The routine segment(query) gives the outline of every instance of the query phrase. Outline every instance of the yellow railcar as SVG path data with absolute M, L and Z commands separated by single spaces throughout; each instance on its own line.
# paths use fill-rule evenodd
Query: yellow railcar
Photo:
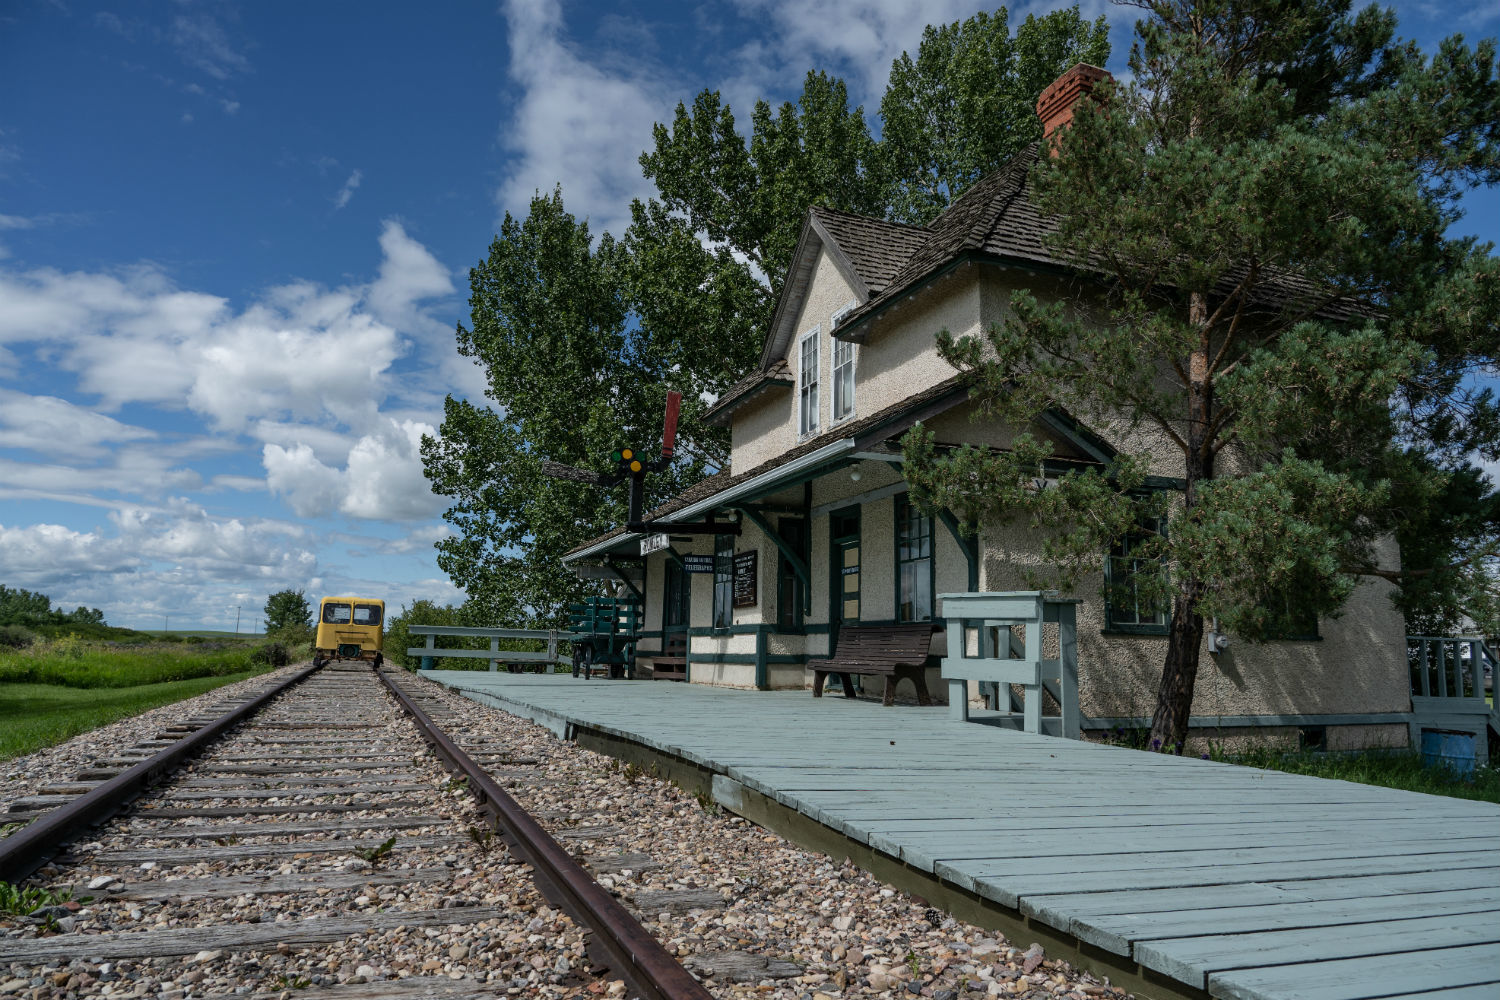
M 348 596 L 322 598 L 320 604 L 314 646 L 314 662 L 319 664 L 335 659 L 356 659 L 372 661 L 378 669 L 383 662 L 383 626 L 385 615 L 385 606 L 383 600 Z

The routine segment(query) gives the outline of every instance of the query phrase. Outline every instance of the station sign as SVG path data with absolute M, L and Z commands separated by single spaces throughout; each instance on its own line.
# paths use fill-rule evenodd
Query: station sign
M 643 536 L 640 543 L 640 555 L 646 556 L 656 552 L 663 551 L 670 547 L 671 539 L 665 532 Z
M 715 569 L 715 556 L 710 554 L 693 555 L 689 554 L 682 557 L 684 571 L 690 573 L 713 573 Z

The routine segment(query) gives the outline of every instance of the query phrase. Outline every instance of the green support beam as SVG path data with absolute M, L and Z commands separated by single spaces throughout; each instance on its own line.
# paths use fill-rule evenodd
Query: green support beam
M 736 508 L 774 543 L 782 555 L 791 564 L 794 574 L 802 583 L 804 614 L 811 613 L 811 586 L 809 569 L 806 561 L 800 553 L 796 552 L 755 508 L 748 505 L 743 505 Z

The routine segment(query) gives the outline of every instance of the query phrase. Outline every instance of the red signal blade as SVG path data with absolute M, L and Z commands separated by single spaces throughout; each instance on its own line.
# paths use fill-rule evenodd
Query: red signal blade
M 681 393 L 675 390 L 669 390 L 667 396 L 665 419 L 661 455 L 665 458 L 669 458 L 673 455 L 675 447 L 675 438 L 681 402 Z

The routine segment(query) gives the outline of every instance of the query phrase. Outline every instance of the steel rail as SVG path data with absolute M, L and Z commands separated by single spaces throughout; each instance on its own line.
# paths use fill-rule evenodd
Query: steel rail
M 0 880 L 16 882 L 28 876 L 85 830 L 110 818 L 162 776 L 221 736 L 225 732 L 260 709 L 268 702 L 321 668 L 313 665 L 300 671 L 257 696 L 191 733 L 159 752 L 108 780 L 79 797 L 44 814 L 0 842 Z
M 602 950 L 610 965 L 638 994 L 651 1000 L 711 1000 L 711 994 L 607 891 L 595 881 L 537 821 L 441 730 L 409 694 L 381 671 L 375 672 L 414 720 L 432 746 L 466 777 L 474 794 L 497 821 L 515 853 L 532 866 L 537 879 L 546 894 L 558 899 L 571 916 L 593 931 L 593 944 Z

